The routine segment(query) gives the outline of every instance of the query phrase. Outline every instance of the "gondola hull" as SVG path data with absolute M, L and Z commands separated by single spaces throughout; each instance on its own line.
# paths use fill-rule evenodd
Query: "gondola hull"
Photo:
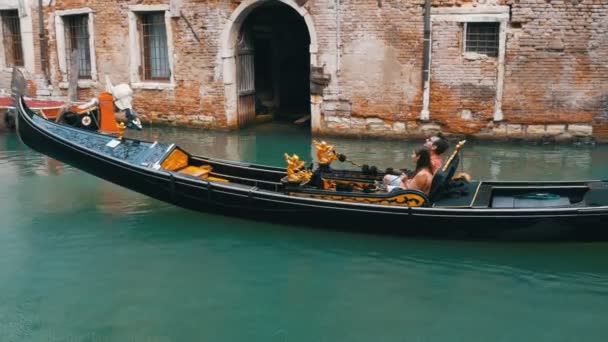
M 289 225 L 311 226 L 368 233 L 466 239 L 488 239 L 547 240 L 551 239 L 586 240 L 607 240 L 608 234 L 601 221 L 608 218 L 608 205 L 602 203 L 590 205 L 579 203 L 575 206 L 566 206 L 535 208 L 494 208 L 476 203 L 482 197 L 477 193 L 468 205 L 442 205 L 438 203 L 425 207 L 394 206 L 342 201 L 309 196 L 292 196 L 280 183 L 286 172 L 280 168 L 194 157 L 199 161 L 213 166 L 214 170 L 219 170 L 218 175 L 240 180 L 227 182 L 196 178 L 159 168 L 158 163 L 174 146 L 128 139 L 120 140 L 120 153 L 106 146 L 117 140 L 112 137 L 58 125 L 36 117 L 21 100 L 18 107 L 17 131 L 22 141 L 34 150 L 113 183 L 162 201 L 193 210 L 281 223 Z M 498 184 L 533 188 L 578 189 L 588 186 L 589 182 L 575 182 L 537 183 L 489 183 L 496 190 Z M 602 187 L 604 182 L 593 181 L 594 187 L 600 187 L 600 197 L 607 193 Z M 483 191 L 480 184 L 476 192 Z

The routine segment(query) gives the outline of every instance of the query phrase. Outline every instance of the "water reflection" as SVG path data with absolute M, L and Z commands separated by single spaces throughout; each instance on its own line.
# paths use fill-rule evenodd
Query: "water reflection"
M 42 175 L 57 175 L 61 174 L 64 170 L 64 164 L 52 158 L 45 156 L 44 157 L 44 158 L 46 166 L 45 172 L 39 173 Z
M 554 180 L 577 179 L 604 179 L 608 171 L 608 148 L 604 146 L 544 145 L 504 143 L 485 143 L 467 142 L 462 151 L 462 163 L 461 170 L 472 174 L 474 178 L 488 180 Z M 195 154 L 210 156 L 224 159 L 249 161 L 280 166 L 284 166 L 283 152 L 295 153 L 308 161 L 314 161 L 316 157 L 311 135 L 308 130 L 288 125 L 271 124 L 236 132 L 209 132 L 205 131 L 161 128 L 150 128 L 136 135 L 151 140 L 175 141 Z M 410 167 L 409 153 L 423 141 L 390 141 L 353 139 L 328 137 L 324 139 L 334 145 L 335 149 L 357 164 L 375 165 L 382 170 L 388 167 L 399 168 Z M 348 163 L 336 163 L 334 167 L 347 168 L 356 168 Z
M 605 179 L 608 172 L 608 148 L 604 146 L 543 146 L 527 144 L 484 144 L 469 142 L 462 150 L 462 161 L 460 169 L 473 175 L 474 179 L 493 180 L 546 180 Z M 202 130 L 159 127 L 148 128 L 141 132 L 128 131 L 131 136 L 154 141 L 175 142 L 194 154 L 230 160 L 239 160 L 279 166 L 284 166 L 283 153 L 296 153 L 309 162 L 317 159 L 309 130 L 289 125 L 271 124 L 236 132 L 200 131 Z M 390 141 L 335 138 L 324 138 L 333 145 L 337 151 L 346 155 L 348 159 L 359 165 L 364 164 L 375 165 L 382 170 L 388 167 L 398 168 L 411 167 L 408 156 L 410 151 L 417 147 L 418 141 Z M 50 159 L 44 159 L 26 148 L 11 134 L 2 134 L 0 138 L 0 175 L 28 175 L 33 173 L 56 174 L 63 171 L 63 167 Z M 335 162 L 335 167 L 350 169 L 357 168 L 351 164 Z

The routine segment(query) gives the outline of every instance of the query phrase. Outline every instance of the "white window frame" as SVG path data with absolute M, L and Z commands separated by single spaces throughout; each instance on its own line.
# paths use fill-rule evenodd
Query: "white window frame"
M 77 9 L 61 10 L 55 11 L 55 25 L 57 48 L 58 62 L 61 75 L 59 86 L 61 88 L 68 88 L 68 63 L 66 47 L 66 37 L 64 17 L 72 15 L 88 15 L 88 27 L 91 68 L 91 79 L 78 79 L 78 88 L 93 88 L 97 86 L 98 77 L 96 61 L 95 44 L 94 38 L 95 34 L 94 29 L 94 13 L 92 9 L 88 8 L 79 8 Z
M 506 43 L 506 35 L 507 25 L 509 21 L 509 6 L 479 6 L 475 7 L 441 8 L 433 9 L 431 13 L 431 21 L 434 22 L 459 22 L 464 23 L 463 28 L 463 42 L 466 42 L 466 23 L 471 22 L 499 22 L 499 44 L 497 57 L 491 57 L 484 55 L 488 58 L 496 58 L 497 62 L 497 72 L 496 97 L 493 116 L 493 120 L 498 122 L 503 120 L 502 102 L 504 82 Z M 480 54 L 472 52 L 467 52 L 463 43 L 462 55 L 465 60 L 472 60 L 477 59 Z
M 0 65 L 4 68 L 12 68 L 12 66 L 7 66 L 6 63 L 6 48 L 4 45 L 4 41 L 2 41 L 0 51 Z M 0 39 L 3 40 L 4 36 L 4 26 L 2 22 L 2 16 L 0 16 Z M 21 42 L 22 58 L 24 58 L 23 54 L 24 52 L 22 38 L 21 20 L 19 20 L 20 32 L 19 31 Z M 21 17 L 18 9 L 17 8 L 11 9 L 6 9 L 0 8 L 0 12 L 7 11 L 11 11 L 17 10 L 18 16 Z M 24 65 L 22 66 L 16 66 L 19 67 L 23 67 Z M 25 61 L 22 62 L 25 64 Z
M 17 10 L 20 18 L 20 23 L 22 52 L 24 67 L 29 73 L 34 73 L 35 69 L 34 46 L 33 41 L 31 9 L 27 6 L 24 6 L 23 1 L 15 0 L 10 0 L 8 1 L 1 1 L 0 6 L 0 10 Z M 13 69 L 7 66 L 6 63 L 4 48 L 4 44 L 0 44 L 0 69 L 6 71 Z M 0 38 L 2 38 L 1 34 L 2 27 L 0 24 Z
M 473 52 L 466 52 L 466 37 L 467 23 L 499 23 L 498 52 L 498 57 L 487 56 L 489 58 L 500 58 L 502 52 L 503 58 L 506 41 L 506 26 L 509 20 L 509 10 L 508 6 L 494 6 L 490 7 L 439 8 L 432 11 L 432 22 L 449 21 L 462 23 L 463 32 L 462 37 L 462 54 L 465 59 L 475 59 L 478 55 L 486 56 L 485 54 L 481 54 Z
M 130 79 L 131 87 L 135 89 L 175 89 L 174 62 L 173 35 L 172 30 L 170 9 L 170 5 L 131 5 L 129 8 L 128 18 L 129 24 L 130 68 Z M 147 80 L 143 80 L 140 74 L 141 58 L 141 48 L 140 35 L 138 31 L 138 14 L 146 12 L 164 12 L 166 34 L 167 36 L 168 60 L 170 72 L 170 77 L 168 81 Z

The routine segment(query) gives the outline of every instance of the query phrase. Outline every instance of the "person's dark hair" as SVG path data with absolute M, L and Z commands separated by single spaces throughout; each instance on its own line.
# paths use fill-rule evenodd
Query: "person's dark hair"
M 415 151 L 415 154 L 419 157 L 416 163 L 416 165 L 415 174 L 416 174 L 423 169 L 426 168 L 430 171 L 431 169 L 430 150 L 426 147 L 421 147 Z
M 433 142 L 433 146 L 435 146 L 435 151 L 437 154 L 441 154 L 445 152 L 449 147 L 449 143 L 448 142 L 445 138 L 442 133 L 439 133 L 435 136 L 439 139 Z

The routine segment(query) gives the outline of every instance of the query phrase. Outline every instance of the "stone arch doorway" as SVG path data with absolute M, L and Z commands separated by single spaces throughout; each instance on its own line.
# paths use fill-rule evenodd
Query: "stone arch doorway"
M 277 118 L 290 119 L 294 116 L 310 114 L 312 130 L 318 127 L 320 108 L 320 96 L 311 96 L 309 88 L 310 66 L 317 66 L 317 36 L 312 19 L 307 11 L 293 0 L 245 0 L 238 6 L 227 22 L 222 35 L 222 62 L 225 93 L 225 108 L 228 127 L 236 128 L 249 124 L 256 115 L 251 113 L 253 106 L 258 114 L 274 112 Z

